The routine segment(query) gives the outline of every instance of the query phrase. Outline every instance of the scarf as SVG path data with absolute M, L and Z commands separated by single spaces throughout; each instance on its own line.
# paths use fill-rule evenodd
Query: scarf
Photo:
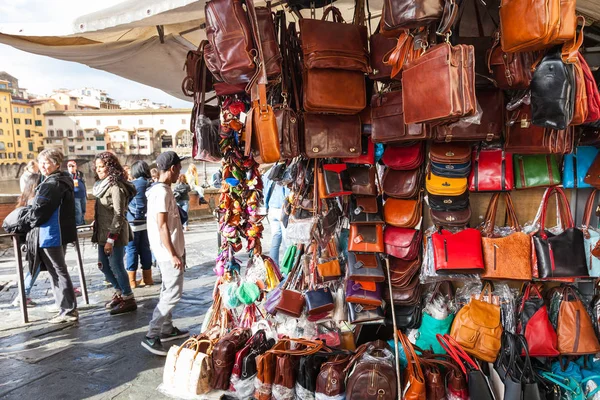
M 108 177 L 106 178 L 98 181 L 94 184 L 93 189 L 93 194 L 96 198 L 100 198 L 105 194 L 112 184 L 111 180 Z

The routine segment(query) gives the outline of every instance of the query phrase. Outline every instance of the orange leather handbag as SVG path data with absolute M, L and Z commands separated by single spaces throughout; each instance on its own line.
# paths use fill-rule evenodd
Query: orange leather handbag
M 383 253 L 384 251 L 383 224 L 377 224 L 370 225 L 364 224 L 350 224 L 350 230 L 349 243 L 348 247 L 349 251 L 358 252 L 362 252 Z
M 588 100 L 585 82 L 585 77 L 578 53 L 584 39 L 583 29 L 585 26 L 585 18 L 581 16 L 577 20 L 582 22 L 581 32 L 577 36 L 577 34 L 568 42 L 563 45 L 562 52 L 562 59 L 564 63 L 573 65 L 575 78 L 575 90 L 576 92 L 573 117 L 570 124 L 571 125 L 579 125 L 585 122 L 588 117 Z
M 574 290 L 571 286 L 566 286 L 561 288 L 562 298 L 559 309 L 557 327 L 558 349 L 561 355 L 577 355 L 594 354 L 600 351 L 600 344 L 597 337 L 590 317 L 585 306 L 579 298 Z
M 416 200 L 397 199 L 389 197 L 384 204 L 384 218 L 386 223 L 393 226 L 404 228 L 415 228 L 421 220 L 422 214 L 422 204 L 420 199 Z

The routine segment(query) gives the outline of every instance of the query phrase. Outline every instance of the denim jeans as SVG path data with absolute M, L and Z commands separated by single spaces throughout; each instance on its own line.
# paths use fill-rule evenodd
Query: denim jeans
M 141 263 L 142 270 L 147 270 L 151 269 L 152 263 L 152 255 L 149 243 L 147 230 L 143 230 L 141 231 L 134 232 L 134 240 L 129 242 L 125 248 L 127 260 L 127 271 L 136 272 L 138 268 L 138 262 Z
M 24 285 L 26 297 L 29 297 L 30 295 L 31 290 L 38 276 L 41 271 L 40 265 L 38 265 L 33 274 L 33 276 L 29 271 L 29 269 L 26 270 L 24 278 Z
M 269 256 L 279 265 L 279 256 L 282 243 L 285 251 L 287 247 L 286 241 L 284 235 L 284 230 L 283 225 L 280 220 L 281 213 L 281 209 L 269 209 L 269 220 L 271 232 L 272 236 L 271 245 Z
M 189 200 L 179 200 L 181 201 L 177 201 L 178 206 L 180 206 L 187 214 L 189 210 Z M 182 225 L 185 227 L 188 225 L 187 222 Z
M 85 221 L 84 219 L 86 211 L 86 203 L 87 199 L 85 198 L 75 198 L 75 218 L 76 226 L 85 225 Z
M 107 256 L 104 251 L 104 246 L 100 244 L 98 246 L 98 260 L 99 266 L 104 274 L 107 281 L 111 283 L 115 290 L 120 291 L 123 296 L 128 296 L 133 294 L 132 289 L 131 289 L 127 273 L 124 266 L 124 256 L 125 246 L 115 246 L 111 255 Z

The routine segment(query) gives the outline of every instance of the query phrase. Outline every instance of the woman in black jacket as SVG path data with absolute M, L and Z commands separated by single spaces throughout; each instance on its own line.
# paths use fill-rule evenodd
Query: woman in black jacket
M 54 295 L 56 303 L 60 310 L 58 314 L 49 320 L 50 323 L 58 323 L 73 322 L 78 320 L 78 314 L 75 294 L 73 286 L 65 259 L 66 244 L 74 242 L 78 238 L 75 223 L 75 209 L 73 180 L 65 173 L 59 170 L 64 157 L 62 152 L 58 149 L 53 148 L 44 150 L 38 156 L 39 166 L 44 179 L 37 189 L 31 208 L 24 217 L 24 223 L 33 230 L 30 234 L 37 237 L 34 266 L 39 262 L 43 263 L 51 276 Z M 33 244 L 28 237 L 28 244 Z

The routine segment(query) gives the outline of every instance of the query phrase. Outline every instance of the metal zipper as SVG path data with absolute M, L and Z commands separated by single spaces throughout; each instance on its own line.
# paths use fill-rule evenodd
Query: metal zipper
M 551 261 L 551 268 L 553 272 L 554 272 L 556 268 L 555 265 L 554 256 L 552 248 L 551 243 L 548 243 L 549 253 L 549 254 Z
M 448 261 L 448 256 L 447 245 L 447 241 L 448 240 L 444 239 L 444 244 L 445 260 L 446 264 Z
M 573 347 L 573 353 L 577 352 L 579 344 L 580 334 L 580 310 L 576 310 L 576 322 L 575 339 Z

